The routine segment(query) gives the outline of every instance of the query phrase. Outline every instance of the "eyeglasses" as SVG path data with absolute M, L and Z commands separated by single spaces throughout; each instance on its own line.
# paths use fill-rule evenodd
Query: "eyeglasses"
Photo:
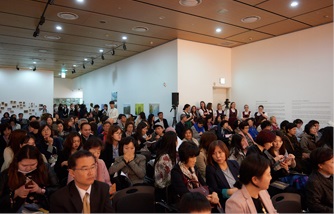
M 77 169 L 73 169 L 75 170 L 78 170 L 82 172 L 86 173 L 90 171 L 95 170 L 97 168 L 97 164 L 95 164 L 90 167 L 85 167 Z

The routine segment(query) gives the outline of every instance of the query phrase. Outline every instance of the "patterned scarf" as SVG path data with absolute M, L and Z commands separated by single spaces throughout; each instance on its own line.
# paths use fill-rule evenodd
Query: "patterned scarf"
M 188 179 L 193 180 L 198 182 L 198 178 L 195 172 L 195 171 L 194 167 L 190 168 L 186 168 L 188 167 L 182 162 L 180 162 L 178 163 L 180 168 L 182 172 Z M 193 189 L 193 188 L 197 188 L 198 187 L 198 183 L 196 183 L 188 182 L 188 188 Z

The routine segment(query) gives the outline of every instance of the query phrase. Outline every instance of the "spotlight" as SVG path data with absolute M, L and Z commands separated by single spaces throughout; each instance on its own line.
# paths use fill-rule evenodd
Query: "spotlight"
M 101 59 L 104 60 L 105 60 L 103 53 L 102 52 Z
M 94 65 L 94 61 L 92 57 L 91 64 L 92 65 Z
M 35 37 L 39 36 L 40 32 L 40 30 L 38 26 L 33 34 L 33 37 Z
M 76 73 L 76 71 L 73 67 L 72 72 L 72 74 Z
M 85 69 L 86 68 L 84 63 L 83 65 L 83 69 Z
M 18 65 L 16 65 L 16 70 L 18 70 L 19 72 L 20 69 Z
M 124 42 L 122 48 L 123 46 L 123 50 L 127 50 L 126 44 Z
M 115 55 L 115 50 L 113 49 L 112 48 L 111 55 Z
M 36 71 L 36 66 L 34 66 L 33 71 Z

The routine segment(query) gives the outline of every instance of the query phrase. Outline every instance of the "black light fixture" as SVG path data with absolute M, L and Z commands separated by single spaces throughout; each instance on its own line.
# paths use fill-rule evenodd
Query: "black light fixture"
M 105 60 L 104 55 L 102 52 L 101 59 L 104 60 Z
M 125 43 L 124 41 L 122 48 L 123 46 L 123 50 L 127 50 L 127 48 Z
M 94 61 L 92 57 L 91 61 L 91 65 L 94 65 Z
M 111 51 L 111 55 L 115 55 L 115 52 L 114 47 Z
M 16 65 L 16 70 L 18 70 L 19 72 L 20 69 L 18 65 Z
M 76 73 L 76 71 L 74 67 L 72 70 L 72 74 Z
M 33 66 L 35 67 L 31 70 L 36 71 L 36 66 Z
M 86 68 L 84 63 L 83 65 L 83 69 L 85 69 Z
M 35 37 L 39 36 L 40 32 L 40 30 L 38 26 L 37 27 L 33 34 L 33 37 Z

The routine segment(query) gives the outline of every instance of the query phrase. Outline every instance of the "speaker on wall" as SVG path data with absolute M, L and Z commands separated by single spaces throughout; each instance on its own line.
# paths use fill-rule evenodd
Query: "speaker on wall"
M 174 106 L 178 106 L 179 104 L 179 93 L 177 92 L 173 92 L 172 95 L 172 105 Z

